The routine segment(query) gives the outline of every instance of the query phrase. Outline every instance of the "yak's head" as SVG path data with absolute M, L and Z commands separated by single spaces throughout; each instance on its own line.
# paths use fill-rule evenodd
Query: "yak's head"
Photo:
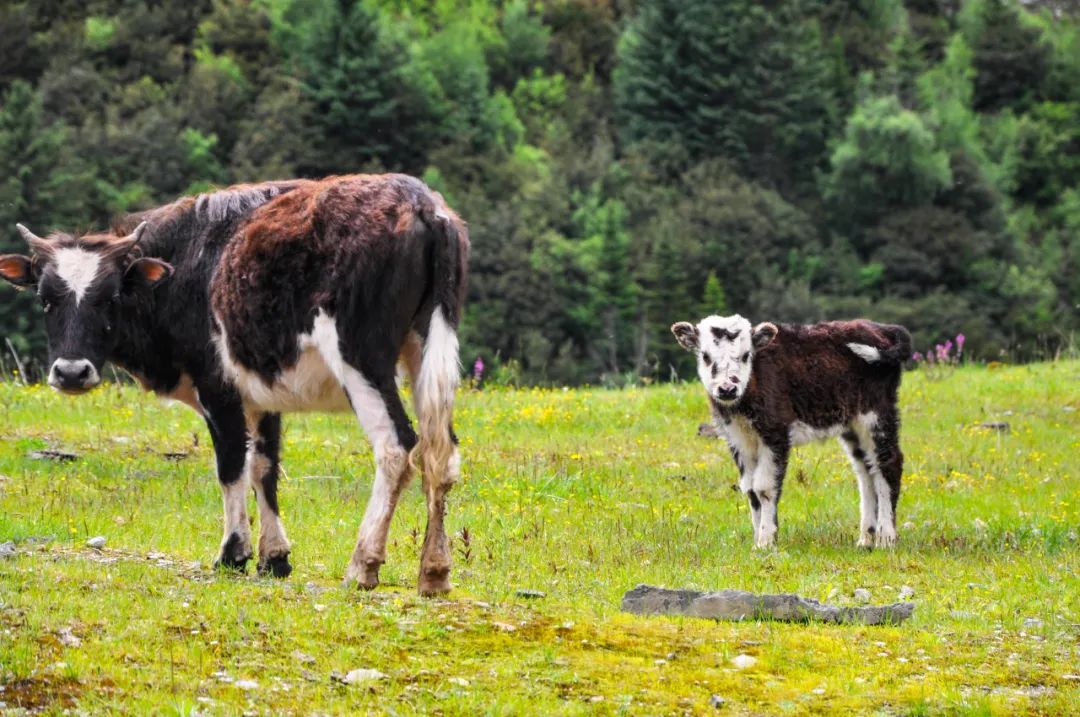
M 673 325 L 671 330 L 681 345 L 687 350 L 696 353 L 698 373 L 709 396 L 721 404 L 728 405 L 736 403 L 742 396 L 749 382 L 755 352 L 768 345 L 779 331 L 773 323 L 763 323 L 753 328 L 748 320 L 738 315 L 723 317 L 713 315 L 701 320 L 696 326 L 688 322 L 680 322 Z
M 49 347 L 49 385 L 62 392 L 76 394 L 88 391 L 100 383 L 102 365 L 115 347 L 117 324 L 121 302 L 142 287 L 153 286 L 172 274 L 172 266 L 160 260 L 142 257 L 138 245 L 147 227 L 144 221 L 130 235 L 122 237 L 100 234 L 79 237 L 58 233 L 42 239 L 20 224 L 17 229 L 30 246 L 30 255 L 0 255 L 0 277 L 19 288 L 36 290 L 43 311 Z

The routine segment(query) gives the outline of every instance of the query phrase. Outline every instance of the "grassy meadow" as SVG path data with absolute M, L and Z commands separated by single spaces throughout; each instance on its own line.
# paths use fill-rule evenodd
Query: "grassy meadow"
M 457 417 L 465 475 L 451 495 L 455 590 L 447 599 L 423 600 L 414 593 L 425 510 L 419 490 L 410 488 L 394 520 L 382 588 L 367 594 L 339 585 L 369 491 L 373 468 L 369 446 L 349 415 L 293 415 L 286 419 L 280 498 L 296 571 L 286 581 L 215 573 L 209 568 L 221 536 L 221 502 L 208 435 L 194 412 L 116 384 L 74 400 L 40 388 L 0 382 L 0 542 L 15 541 L 16 553 L 0 560 L 0 713 L 179 714 L 875 714 L 1079 714 L 1080 694 L 1080 361 L 1013 367 L 966 367 L 938 380 L 908 372 L 902 391 L 906 469 L 899 511 L 900 543 L 893 552 L 858 550 L 858 492 L 847 461 L 835 442 L 796 449 L 783 496 L 777 550 L 754 552 L 746 502 L 733 488 L 737 473 L 722 443 L 695 435 L 708 410 L 696 383 L 623 390 L 462 390 Z M 900 626 L 870 627 L 632 617 L 619 612 L 621 594 L 637 584 L 794 593 L 839 604 L 854 604 L 853 590 L 867 588 L 876 602 L 895 602 L 901 585 L 914 588 L 915 616 Z M 346 685 L 340 677 L 356 669 L 379 670 L 383 677 Z M 70 463 L 30 457 L 44 448 L 77 453 Z M 87 538 L 106 536 L 102 551 L 86 547 Z M 1007 433 L 979 426 L 984 422 L 1008 422 Z M 748 668 L 735 666 L 739 654 L 757 659 Z M 519 590 L 542 590 L 543 598 L 521 598 Z

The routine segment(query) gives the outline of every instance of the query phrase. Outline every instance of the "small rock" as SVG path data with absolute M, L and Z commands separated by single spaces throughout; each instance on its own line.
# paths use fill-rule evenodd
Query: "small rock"
M 258 683 L 254 680 L 243 679 L 241 680 L 237 680 L 233 683 L 236 688 L 243 690 L 253 690 L 258 688 Z
M 915 593 L 915 589 L 910 586 L 906 585 L 902 585 L 899 591 L 898 596 L 899 600 L 907 600 L 913 597 Z
M 316 661 L 314 657 L 298 650 L 297 650 L 292 653 L 293 659 L 297 662 L 301 664 L 312 664 Z
M 1003 433 L 1008 433 L 1010 430 L 1010 423 L 1002 421 L 1000 422 L 984 422 L 978 425 L 982 428 Z
M 872 596 L 869 590 L 863 588 L 859 588 L 854 591 L 853 596 L 856 601 L 862 604 L 870 603 Z
M 57 633 L 57 637 L 61 644 L 67 647 L 77 647 L 81 646 L 81 639 L 75 635 L 69 627 L 58 629 Z
M 902 525 L 903 530 L 913 530 L 916 528 L 916 524 L 911 521 L 905 521 Z
M 723 697 L 714 694 L 709 697 L 709 706 L 718 709 L 722 708 L 725 705 L 726 701 Z
M 103 536 L 96 536 L 87 540 L 86 545 L 91 548 L 99 550 L 105 546 L 106 542 L 106 538 Z
M 737 669 L 746 669 L 756 664 L 758 658 L 744 654 L 740 654 L 730 660 Z
M 546 597 L 546 593 L 542 591 L 527 589 L 516 590 L 515 595 L 518 597 L 528 599 L 538 599 Z
M 1023 620 L 1023 626 L 1027 628 L 1041 628 L 1043 625 L 1043 621 L 1038 618 L 1030 617 Z
M 816 688 L 811 691 L 811 693 L 817 695 L 824 695 L 827 691 L 823 688 Z
M 0 557 L 13 557 L 16 553 L 16 547 L 13 541 L 8 541 L 0 544 Z
M 467 679 L 460 677 L 448 677 L 448 682 L 457 686 L 462 687 L 467 687 L 471 684 Z
M 77 454 L 59 450 L 49 449 L 43 449 L 45 450 L 33 451 L 28 454 L 31 459 L 42 460 L 50 460 L 64 462 L 69 462 L 77 460 L 79 456 Z
M 387 675 L 376 669 L 359 668 L 349 672 L 340 680 L 345 684 L 353 685 L 358 684 L 386 679 Z
M 492 626 L 501 631 L 506 632 L 515 632 L 517 629 L 517 627 L 511 624 L 499 622 L 493 622 Z

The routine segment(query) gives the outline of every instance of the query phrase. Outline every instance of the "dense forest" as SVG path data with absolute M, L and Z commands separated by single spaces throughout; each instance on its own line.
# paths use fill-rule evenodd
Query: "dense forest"
M 665 380 L 692 365 L 667 331 L 673 321 L 739 311 L 752 320 L 804 321 L 861 316 L 907 324 L 920 348 L 963 331 L 969 356 L 1020 360 L 1052 354 L 1072 342 L 1080 323 L 1080 2 L 988 0 L 489 0 L 2 0 L 0 15 L 0 253 L 24 250 L 14 225 L 21 221 L 37 232 L 104 228 L 117 215 L 235 182 L 368 171 L 402 171 L 421 176 L 469 221 L 473 250 L 462 359 L 482 356 L 497 379 L 549 383 Z M 0 290 L 0 331 L 24 357 L 43 355 L 40 310 L 31 296 Z

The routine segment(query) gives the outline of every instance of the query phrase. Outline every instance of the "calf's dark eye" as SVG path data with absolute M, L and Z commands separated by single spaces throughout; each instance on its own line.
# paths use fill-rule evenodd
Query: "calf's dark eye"
M 712 363 L 711 357 L 707 354 L 702 354 L 702 358 L 706 366 L 710 366 Z
M 741 360 L 744 364 L 747 362 L 750 356 L 750 352 L 747 352 L 742 355 Z

